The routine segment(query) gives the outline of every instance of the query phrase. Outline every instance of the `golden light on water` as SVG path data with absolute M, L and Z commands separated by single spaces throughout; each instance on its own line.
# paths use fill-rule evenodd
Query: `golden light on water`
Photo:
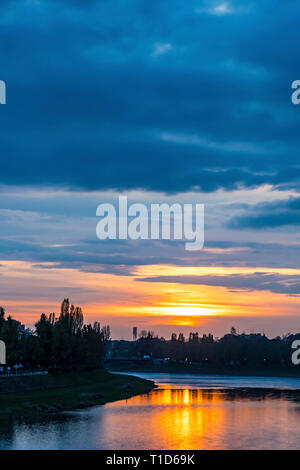
M 184 450 L 193 449 L 263 448 L 263 440 L 272 428 L 273 437 L 284 441 L 284 434 L 295 412 L 289 401 L 280 398 L 280 408 L 273 397 L 263 395 L 258 399 L 244 395 L 235 395 L 228 391 L 212 389 L 168 388 L 168 384 L 159 389 L 153 390 L 150 394 L 133 397 L 126 401 L 126 407 L 122 409 L 122 402 L 117 402 L 106 405 L 111 411 L 105 421 L 105 432 L 108 442 L 116 442 L 122 435 L 122 422 L 126 425 L 126 432 L 133 442 L 138 442 L 139 448 L 152 449 Z M 125 419 L 120 423 L 120 409 L 125 415 Z M 274 419 L 275 415 L 278 428 L 274 435 Z
M 217 440 L 223 429 L 226 409 L 221 406 L 222 402 L 221 394 L 213 390 L 209 391 L 186 389 L 166 389 L 162 388 L 147 395 L 136 396 L 128 400 L 126 409 L 130 414 L 131 419 L 128 423 L 130 435 L 140 434 L 139 427 L 141 420 L 141 412 L 145 421 L 148 430 L 146 440 L 149 448 L 174 449 L 198 449 L 209 448 L 208 443 L 212 438 Z M 114 429 L 118 429 L 119 413 L 111 414 L 108 430 L 110 440 L 114 438 Z M 118 408 L 120 402 L 107 405 L 110 409 Z M 152 412 L 143 414 L 148 409 Z

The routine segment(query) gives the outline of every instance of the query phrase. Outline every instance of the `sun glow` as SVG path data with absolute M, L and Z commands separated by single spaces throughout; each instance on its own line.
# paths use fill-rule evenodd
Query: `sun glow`
M 276 272 L 287 276 L 300 274 L 300 270 L 292 269 L 278 269 L 234 267 L 193 267 L 164 265 L 141 266 L 129 275 L 118 275 L 102 272 L 84 272 L 77 269 L 60 268 L 53 264 L 36 264 L 1 260 L 0 267 L 2 303 L 6 310 L 28 326 L 34 325 L 41 313 L 58 312 L 60 303 L 63 297 L 69 297 L 74 304 L 82 306 L 87 322 L 98 320 L 104 324 L 110 324 L 121 338 L 124 332 L 130 338 L 132 326 L 136 325 L 141 329 L 150 329 L 161 331 L 168 326 L 176 331 L 176 327 L 187 328 L 192 327 L 212 330 L 222 324 L 227 328 L 233 317 L 243 320 L 243 325 L 254 325 L 251 319 L 268 318 L 280 318 L 284 315 L 297 318 L 299 306 L 299 297 L 266 291 L 251 290 L 247 291 L 231 290 L 224 286 L 214 286 L 180 282 L 180 277 L 196 275 L 229 275 L 237 273 L 246 274 L 261 272 Z M 163 278 L 153 281 L 148 279 L 157 276 L 180 276 L 173 282 L 163 282 Z M 11 284 L 19 293 L 18 297 L 11 299 Z M 44 293 L 37 297 L 37 292 Z
M 196 316 L 213 316 L 225 314 L 222 308 L 218 308 L 215 306 L 208 307 L 206 306 L 182 305 L 174 304 L 176 305 L 152 307 L 151 314 L 154 315 L 177 316 L 185 316 L 189 317 Z

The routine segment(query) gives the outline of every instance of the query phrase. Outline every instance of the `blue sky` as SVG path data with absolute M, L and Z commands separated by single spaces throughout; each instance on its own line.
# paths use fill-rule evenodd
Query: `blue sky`
M 9 311 L 32 324 L 41 308 L 49 311 L 66 295 L 83 304 L 91 317 L 99 315 L 102 321 L 115 323 L 116 335 L 125 335 L 137 319 L 136 308 L 145 304 L 146 293 L 136 290 L 137 304 L 112 288 L 126 277 L 140 290 L 134 276 L 144 266 L 165 266 L 202 268 L 223 267 L 223 275 L 188 274 L 158 277 L 155 269 L 141 282 L 160 286 L 160 295 L 167 295 L 171 285 L 185 289 L 187 285 L 202 298 L 208 287 L 218 288 L 223 302 L 223 289 L 234 298 L 250 292 L 275 296 L 281 311 L 271 323 L 265 309 L 269 299 L 260 297 L 240 304 L 239 315 L 215 322 L 213 314 L 209 325 L 221 332 L 234 321 L 242 328 L 267 327 L 273 335 L 297 328 L 297 298 L 300 285 L 299 252 L 299 134 L 300 107 L 291 104 L 291 82 L 299 78 L 298 49 L 300 6 L 297 1 L 169 1 L 29 0 L 2 1 L 0 8 L 0 78 L 7 83 L 7 105 L 0 107 L 0 279 L 0 298 Z M 113 241 L 102 244 L 95 238 L 96 206 L 105 200 L 115 199 L 120 192 L 137 201 L 198 201 L 206 205 L 205 251 L 194 254 L 186 253 L 181 243 Z M 108 310 L 119 294 L 119 305 L 128 305 L 132 310 L 130 324 Z M 66 271 L 73 280 L 76 272 L 100 276 L 92 287 L 78 278 L 75 284 L 69 281 Z M 160 317 L 153 326 L 169 332 L 169 324 Z M 264 305 L 263 312 L 253 316 L 252 306 Z M 111 276 L 112 291 L 108 292 L 104 277 Z M 157 305 L 158 299 L 146 301 L 149 311 Z M 36 285 L 35 269 L 43 271 L 39 275 L 41 286 Z M 194 318 L 190 325 L 177 324 L 187 328 L 198 325 Z M 226 268 L 240 268 L 241 272 L 233 273 Z

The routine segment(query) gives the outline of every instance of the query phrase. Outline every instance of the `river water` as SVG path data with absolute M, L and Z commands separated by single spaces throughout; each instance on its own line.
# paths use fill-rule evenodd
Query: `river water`
M 12 422 L 0 424 L 0 449 L 169 449 L 183 450 L 194 449 L 300 449 L 300 379 L 210 376 L 199 376 L 184 374 L 157 374 L 145 373 L 138 376 L 155 380 L 158 388 L 147 394 L 116 402 L 79 411 L 52 416 L 32 422 Z

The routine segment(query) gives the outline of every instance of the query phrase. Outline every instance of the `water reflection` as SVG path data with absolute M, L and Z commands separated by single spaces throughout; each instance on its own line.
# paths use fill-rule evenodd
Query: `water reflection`
M 229 390 L 199 389 L 184 388 L 180 389 L 157 389 L 148 394 L 90 409 L 49 418 L 39 422 L 2 423 L 0 427 L 1 448 L 20 449 L 300 449 L 300 407 L 298 391 L 282 391 L 234 389 Z

